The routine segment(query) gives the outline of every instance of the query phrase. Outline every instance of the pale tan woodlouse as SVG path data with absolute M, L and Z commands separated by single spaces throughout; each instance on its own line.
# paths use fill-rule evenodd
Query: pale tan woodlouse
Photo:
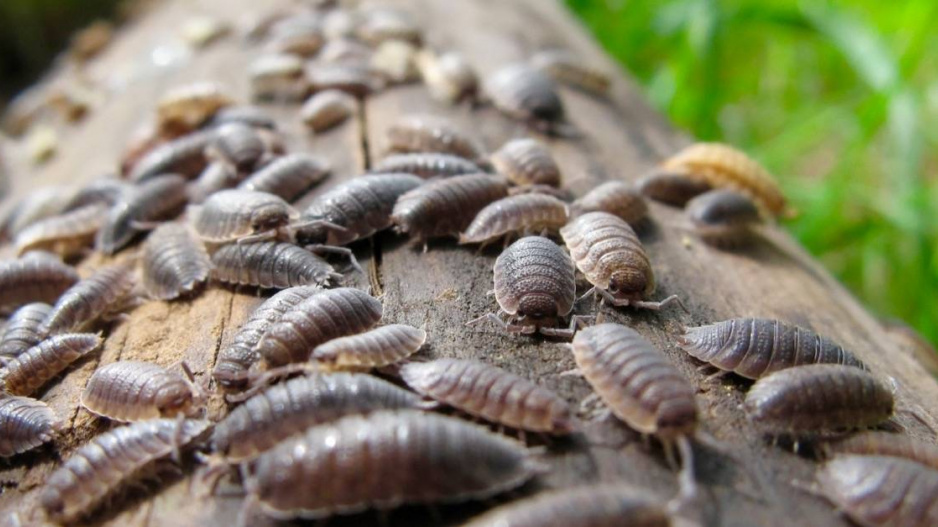
M 221 109 L 233 105 L 235 101 L 219 84 L 208 82 L 196 82 L 175 87 L 167 92 L 158 102 L 156 107 L 157 125 L 161 130 L 170 130 L 187 133 L 198 128 L 207 122 Z
M 417 352 L 426 341 L 427 333 L 421 329 L 402 324 L 392 324 L 373 329 L 359 334 L 336 338 L 319 345 L 312 351 L 310 358 L 315 364 L 336 369 L 378 368 L 401 362 Z
M 325 90 L 312 95 L 303 105 L 300 111 L 301 119 L 309 129 L 316 133 L 323 132 L 339 125 L 355 113 L 357 106 L 356 98 L 340 90 Z

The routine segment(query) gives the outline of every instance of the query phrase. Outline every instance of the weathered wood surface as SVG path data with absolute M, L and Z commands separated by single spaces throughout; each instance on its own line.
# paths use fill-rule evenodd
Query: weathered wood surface
M 740 409 L 743 382 L 709 382 L 697 371 L 698 365 L 674 345 L 679 327 L 742 316 L 775 317 L 812 328 L 845 344 L 875 369 L 898 380 L 901 405 L 923 407 L 934 420 L 938 385 L 913 359 L 908 349 L 892 341 L 881 325 L 779 228 L 769 228 L 764 241 L 747 253 L 720 252 L 687 238 L 679 210 L 652 204 L 652 224 L 642 235 L 659 279 L 658 298 L 678 293 L 693 313 L 687 316 L 674 309 L 659 313 L 603 308 L 605 319 L 631 325 L 659 346 L 698 387 L 703 428 L 727 445 L 770 485 L 760 501 L 739 490 L 753 485 L 734 460 L 700 447 L 697 468 L 716 525 L 845 525 L 830 505 L 788 484 L 792 481 L 811 482 L 814 463 L 770 444 L 747 423 Z M 388 233 L 355 247 L 367 275 L 351 275 L 350 283 L 383 292 L 386 323 L 402 322 L 425 327 L 430 336 L 425 356 L 477 357 L 549 386 L 576 405 L 591 392 L 583 379 L 558 375 L 575 365 L 564 343 L 503 334 L 494 327 L 464 328 L 463 322 L 498 308 L 488 292 L 496 250 L 480 254 L 451 242 L 433 242 L 427 254 Z M 289 2 L 253 2 L 249 0 L 171 1 L 123 31 L 116 42 L 88 68 L 93 79 L 121 78 L 123 85 L 80 126 L 63 131 L 59 155 L 42 169 L 30 169 L 16 145 L 5 145 L 18 195 L 37 185 L 86 182 L 113 169 L 126 139 L 167 88 L 197 80 L 218 80 L 243 99 L 247 96 L 246 66 L 258 50 L 230 37 L 170 67 L 144 66 L 157 49 L 169 50 L 180 23 L 191 13 L 205 12 L 236 23 L 248 14 Z M 147 302 L 111 330 L 103 352 L 80 362 L 42 397 L 69 423 L 69 430 L 55 444 L 0 465 L 0 524 L 8 524 L 12 510 L 28 516 L 37 488 L 62 457 L 108 426 L 78 408 L 78 395 L 96 366 L 121 359 L 149 360 L 167 365 L 184 358 L 202 378 L 209 374 L 218 350 L 262 299 L 215 286 L 191 302 Z M 546 46 L 564 46 L 612 70 L 617 68 L 557 2 L 542 0 L 400 0 L 392 3 L 408 8 L 422 21 L 431 46 L 462 51 L 483 75 Z M 577 195 L 607 178 L 635 179 L 688 141 L 650 110 L 623 74 L 616 79 L 611 100 L 601 100 L 564 88 L 563 95 L 572 122 L 584 135 L 579 139 L 540 138 L 549 143 L 562 168 L 568 187 Z M 510 138 L 530 133 L 489 108 L 446 107 L 430 100 L 421 86 L 397 87 L 366 100 L 357 119 L 314 139 L 302 130 L 295 107 L 269 106 L 288 133 L 290 151 L 309 151 L 329 158 L 335 173 L 317 192 L 361 172 L 384 151 L 384 130 L 397 116 L 410 112 L 430 112 L 450 117 L 478 133 L 491 151 Z M 658 447 L 614 421 L 591 422 L 584 437 L 553 443 L 549 459 L 552 471 L 522 491 L 600 481 L 626 481 L 648 488 L 665 500 L 676 492 L 676 477 Z M 202 497 L 198 483 L 187 477 L 149 493 L 117 503 L 98 521 L 108 525 L 232 525 L 241 504 L 237 486 L 225 487 L 218 497 Z M 388 525 L 452 525 L 486 506 L 470 505 L 438 509 L 412 508 L 390 514 Z M 379 525 L 378 515 L 367 514 L 336 521 L 330 525 Z M 930 437 L 920 423 L 901 415 L 899 422 L 917 436 Z M 216 395 L 210 405 L 211 416 L 221 416 L 225 407 Z M 93 258 L 81 265 L 84 273 L 101 262 Z M 587 314 L 595 306 L 583 301 L 576 311 Z

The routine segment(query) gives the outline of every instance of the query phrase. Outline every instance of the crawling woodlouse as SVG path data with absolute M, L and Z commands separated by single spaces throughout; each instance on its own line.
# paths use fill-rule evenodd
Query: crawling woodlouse
M 406 154 L 395 154 L 387 156 L 378 161 L 370 171 L 375 174 L 390 173 L 403 173 L 414 174 L 424 178 L 442 177 L 481 173 L 483 170 L 473 162 L 455 155 L 436 153 L 410 153 Z
M 198 82 L 177 87 L 167 92 L 159 101 L 156 110 L 159 129 L 188 132 L 199 127 L 207 121 L 221 109 L 233 104 L 234 100 L 218 84 L 207 82 Z
M 75 270 L 47 252 L 29 252 L 17 259 L 0 260 L 0 311 L 8 313 L 24 305 L 34 302 L 54 303 L 60 295 L 77 282 L 80 278 Z
M 449 121 L 439 117 L 427 115 L 405 115 L 399 119 L 388 128 L 387 133 L 388 147 L 391 151 L 403 153 L 420 153 L 433 152 L 454 155 L 473 161 L 483 158 L 482 148 L 477 140 L 458 128 Z
M 72 522 L 91 513 L 109 497 L 115 494 L 126 484 L 155 470 L 157 462 L 170 456 L 177 458 L 181 450 L 202 437 L 211 426 L 209 421 L 199 420 L 155 419 L 119 427 L 99 435 L 77 450 L 48 478 L 43 488 L 39 492 L 39 505 L 48 520 L 59 523 Z
M 445 358 L 427 362 L 416 362 L 403 365 L 399 372 L 406 384 L 419 393 L 470 414 L 489 421 L 521 430 L 565 435 L 576 428 L 570 406 L 558 396 L 549 390 L 512 373 L 478 361 Z
M 276 237 L 278 231 L 286 226 L 297 213 L 293 208 L 280 197 L 267 193 L 241 189 L 230 189 L 214 193 L 204 202 L 194 215 L 193 224 L 200 237 L 207 243 L 220 244 L 257 236 Z
M 310 188 L 324 180 L 330 174 L 330 168 L 327 162 L 317 157 L 307 154 L 298 153 L 279 157 L 257 171 L 238 185 L 240 189 L 269 193 L 290 202 L 296 199 Z
M 490 203 L 478 213 L 472 222 L 460 236 L 459 244 L 471 244 L 478 243 L 484 246 L 503 238 L 508 241 L 515 235 L 555 233 L 568 222 L 568 206 L 562 201 L 552 196 L 541 194 L 523 194 L 506 197 Z
M 6 236 L 15 235 L 28 226 L 37 221 L 59 214 L 64 211 L 69 202 L 74 191 L 68 187 L 62 186 L 41 187 L 29 193 L 5 212 L 2 224 L 2 233 Z
M 9 457 L 35 448 L 52 440 L 62 424 L 50 407 L 40 401 L 26 397 L 22 397 L 0 393 L 0 457 Z
M 656 171 L 639 179 L 636 186 L 640 193 L 650 199 L 682 208 L 688 201 L 712 188 L 708 182 L 690 178 L 680 172 Z
M 718 246 L 731 247 L 747 243 L 753 235 L 752 227 L 760 222 L 760 214 L 758 209 L 748 197 L 736 191 L 724 189 L 717 189 L 702 194 L 689 201 L 686 206 L 686 214 L 694 232 L 706 242 Z
M 750 419 L 771 433 L 783 434 L 794 433 L 829 432 L 875 426 L 890 418 L 893 413 L 895 404 L 892 393 L 888 386 L 866 371 L 857 367 L 834 364 L 812 364 L 783 369 L 761 378 L 750 389 L 746 395 L 744 406 Z
M 885 456 L 905 458 L 929 467 L 938 471 L 938 446 L 901 434 L 879 431 L 865 431 L 831 442 L 825 443 L 821 448 L 825 455 L 829 457 L 851 454 L 867 456 Z
M 540 130 L 547 132 L 554 131 L 565 118 L 564 106 L 550 77 L 538 70 L 525 64 L 511 64 L 497 71 L 486 80 L 484 88 L 496 108 L 511 118 L 523 121 Z
M 215 136 L 206 148 L 206 156 L 211 159 L 227 163 L 240 172 L 251 171 L 262 162 L 269 153 L 266 145 L 258 130 L 250 126 L 240 123 L 228 123 L 218 127 L 215 132 Z
M 149 295 L 156 299 L 169 300 L 191 294 L 208 279 L 211 269 L 211 260 L 204 246 L 190 227 L 184 224 L 171 223 L 160 226 L 147 239 L 142 250 L 142 282 Z
M 417 52 L 416 65 L 431 96 L 436 99 L 451 104 L 459 102 L 464 99 L 476 99 L 479 83 L 476 73 L 466 59 L 458 53 L 450 52 L 439 55 L 428 49 L 423 49 Z
M 401 324 L 393 324 L 376 328 L 366 332 L 330 340 L 318 346 L 311 352 L 310 359 L 314 362 L 338 369 L 377 368 L 401 362 L 417 352 L 426 340 L 426 332 L 418 328 Z
M 533 67 L 544 72 L 552 78 L 557 81 L 596 95 L 603 96 L 608 93 L 611 82 L 609 74 L 596 67 L 585 64 L 583 60 L 568 50 L 557 49 L 539 51 L 530 60 Z
M 101 203 L 94 203 L 83 207 L 38 221 L 21 231 L 14 240 L 14 244 L 19 255 L 31 250 L 47 250 L 65 257 L 73 256 L 79 254 L 93 245 L 96 233 L 105 223 L 108 205 Z
M 119 201 L 121 197 L 133 187 L 127 182 L 108 177 L 103 179 L 97 179 L 82 187 L 69 201 L 64 210 L 67 211 L 73 211 L 94 204 L 102 204 L 110 206 Z
M 276 121 L 264 110 L 256 106 L 245 105 L 243 106 L 229 106 L 219 109 L 210 120 L 209 124 L 214 127 L 218 127 L 225 124 L 234 123 L 239 123 L 251 126 L 255 128 L 262 128 L 274 131 L 277 127 Z
M 40 327 L 52 308 L 49 304 L 39 302 L 25 305 L 14 312 L 10 318 L 0 341 L 0 362 L 17 356 L 24 351 L 38 344 L 45 336 L 40 332 Z
M 330 281 L 341 277 L 328 262 L 307 250 L 289 243 L 270 242 L 236 243 L 223 246 L 212 254 L 212 278 L 227 283 L 279 289 L 303 285 L 326 285 Z
M 502 321 L 497 314 L 491 313 L 470 321 L 467 325 L 473 325 L 485 320 L 493 321 L 509 332 L 527 334 L 539 333 L 550 336 L 572 337 L 581 317 L 573 315 L 569 328 L 561 329 L 549 326 L 556 325 L 558 320 L 568 316 L 572 311 L 576 296 L 575 267 L 569 255 L 549 239 L 537 236 L 527 236 L 515 242 L 499 255 L 494 266 L 494 292 L 501 311 L 509 316 L 509 322 Z
M 72 363 L 89 353 L 99 348 L 104 340 L 96 334 L 77 333 L 57 335 L 50 337 L 20 354 L 8 363 L 2 373 L 3 388 L 7 393 L 26 396 L 30 395 L 67 368 Z
M 207 164 L 205 149 L 212 141 L 217 133 L 214 129 L 193 132 L 155 147 L 134 164 L 128 176 L 131 181 L 140 182 L 168 173 L 180 174 L 191 178 L 199 174 Z
M 304 103 L 300 111 L 302 121 L 314 132 L 322 132 L 340 124 L 347 119 L 355 112 L 357 105 L 355 98 L 344 91 L 336 90 L 325 90 L 314 94 Z
M 304 57 L 312 57 L 319 51 L 325 41 L 322 32 L 321 19 L 313 14 L 305 15 L 291 16 L 278 21 L 271 26 L 269 33 L 268 47 L 274 52 L 298 55 Z
M 382 306 L 380 302 L 363 291 L 351 288 L 337 288 L 316 294 L 301 302 L 283 314 L 279 321 L 269 327 L 257 346 L 258 351 L 268 365 L 276 366 L 308 360 L 310 352 L 320 345 L 334 338 L 355 334 L 368 330 L 380 320 L 382 313 Z
M 138 361 L 118 361 L 97 368 L 87 384 L 81 396 L 80 404 L 91 413 L 119 422 L 130 422 L 163 417 L 174 417 L 178 415 L 192 415 L 195 406 L 201 403 L 202 394 L 192 380 L 153 363 Z M 186 366 L 182 365 L 186 374 L 191 375 Z
M 407 503 L 457 502 L 490 497 L 519 486 L 542 470 L 531 454 L 519 443 L 458 419 L 413 411 L 376 412 L 366 416 L 347 416 L 333 423 L 312 427 L 302 436 L 283 443 L 261 455 L 256 461 L 245 485 L 253 500 L 259 501 L 265 514 L 282 519 L 298 517 L 316 519 L 338 514 L 348 514 L 371 508 L 388 509 Z
M 55 304 L 41 327 L 43 334 L 55 334 L 73 331 L 89 324 L 123 304 L 131 294 L 136 281 L 132 261 L 100 268 L 91 276 L 80 281 L 64 293 Z
M 836 343 L 809 330 L 786 324 L 778 320 L 744 318 L 728 320 L 705 326 L 685 328 L 678 345 L 692 356 L 725 371 L 731 371 L 746 378 L 757 379 L 779 370 L 800 365 L 826 363 L 847 365 L 867 369 L 863 362 Z
M 104 224 L 97 233 L 96 248 L 106 254 L 113 254 L 129 244 L 136 235 L 144 231 L 151 223 L 171 219 L 183 209 L 187 201 L 186 180 L 179 175 L 168 174 L 150 179 L 140 184 L 112 207 Z
M 837 457 L 825 464 L 818 474 L 821 491 L 836 506 L 859 525 L 883 527 L 926 527 L 938 524 L 938 501 L 934 500 L 938 492 L 938 471 L 907 460 L 889 457 L 848 455 Z
M 255 100 L 275 101 L 284 103 L 302 100 L 309 91 L 309 84 L 305 76 L 303 58 L 290 54 L 269 54 L 258 58 L 250 64 L 248 71 L 250 79 L 252 96 Z
M 366 238 L 392 225 L 391 213 L 399 197 L 424 183 L 424 179 L 408 174 L 381 174 L 356 178 L 340 184 L 317 196 L 301 216 L 300 224 L 295 233 L 297 242 L 303 244 L 326 244 L 334 246 L 345 245 L 362 238 Z M 328 227 L 324 224 L 315 224 L 318 219 L 330 225 L 337 225 L 346 229 L 342 231 Z
M 305 67 L 306 79 L 312 93 L 328 90 L 339 90 L 358 98 L 362 98 L 373 92 L 378 91 L 382 86 L 384 82 L 366 66 L 352 63 L 330 63 L 308 62 Z
M 201 204 L 211 195 L 222 190 L 229 189 L 235 187 L 243 181 L 249 175 L 246 173 L 238 172 L 234 167 L 227 163 L 216 161 L 212 161 L 200 174 L 196 180 L 190 183 L 187 189 L 187 194 L 189 203 L 196 204 Z
M 559 167 L 547 147 L 538 141 L 528 138 L 510 140 L 492 154 L 490 160 L 497 173 L 501 174 L 517 185 L 545 185 L 556 187 L 561 186 L 561 173 Z
M 399 230 L 425 243 L 428 239 L 449 236 L 456 236 L 466 229 L 480 210 L 490 203 L 506 196 L 508 192 L 507 182 L 502 177 L 478 174 L 458 176 L 429 182 L 401 195 L 394 207 L 391 218 Z
M 571 207 L 575 214 L 582 214 L 590 212 L 605 212 L 617 216 L 634 228 L 645 219 L 648 213 L 648 206 L 641 194 L 632 186 L 620 181 L 610 181 L 599 185 L 586 194 L 575 201 Z

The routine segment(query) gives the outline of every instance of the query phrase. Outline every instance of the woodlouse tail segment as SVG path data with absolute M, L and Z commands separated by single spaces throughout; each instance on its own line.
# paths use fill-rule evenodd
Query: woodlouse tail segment
M 304 247 L 308 250 L 318 255 L 325 254 L 337 254 L 345 257 L 349 259 L 349 262 L 353 269 L 364 275 L 365 272 L 351 249 L 344 247 L 320 244 L 315 244 Z M 338 275 L 338 279 L 343 275 Z

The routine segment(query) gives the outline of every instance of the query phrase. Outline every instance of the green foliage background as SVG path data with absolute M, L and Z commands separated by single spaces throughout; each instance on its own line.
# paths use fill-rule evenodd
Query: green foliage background
M 938 2 L 930 0 L 887 2 L 880 0 L 566 0 L 606 48 L 639 78 L 648 99 L 676 123 L 701 139 L 725 141 L 737 145 L 764 163 L 778 178 L 801 216 L 786 224 L 798 238 L 877 313 L 907 321 L 933 343 L 938 343 L 938 221 L 934 218 L 938 205 L 938 125 Z

